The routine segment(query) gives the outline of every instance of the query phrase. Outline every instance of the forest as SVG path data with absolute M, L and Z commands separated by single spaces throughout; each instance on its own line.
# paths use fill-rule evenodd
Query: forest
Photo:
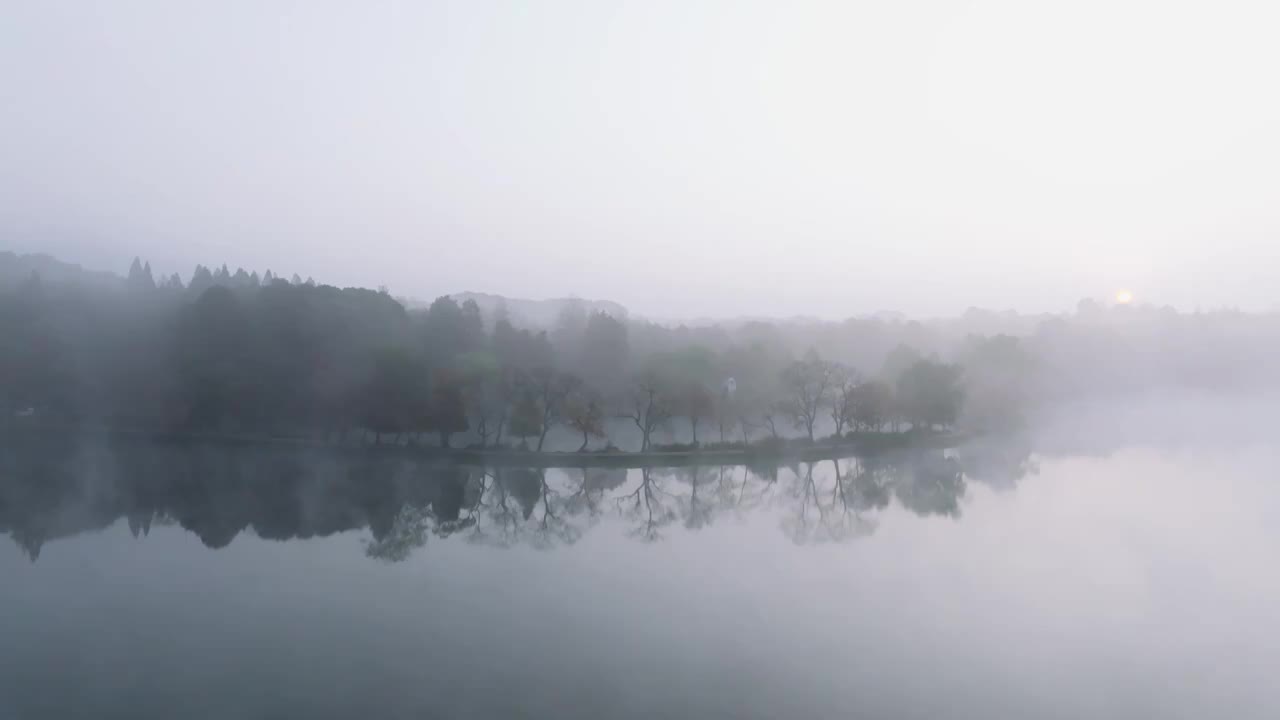
M 501 305 L 486 318 L 475 301 L 441 296 L 424 309 L 411 311 L 384 291 L 332 287 L 297 278 L 198 267 L 185 285 L 177 276 L 155 280 L 148 265 L 135 261 L 122 288 L 51 286 L 35 271 L 10 291 L 3 304 L 4 402 L 11 422 L 59 428 L 91 426 L 132 430 L 310 438 L 322 442 L 519 448 L 542 452 L 552 431 L 573 434 L 580 450 L 619 447 L 610 430 L 628 425 L 642 452 L 655 448 L 661 435 L 669 448 L 796 439 L 809 443 L 854 432 L 948 427 L 958 419 L 963 395 L 960 367 L 900 347 L 890 358 L 892 373 L 869 375 L 810 349 L 796 356 L 764 339 L 713 348 L 672 329 L 661 350 L 640 351 L 630 321 L 568 301 L 550 329 L 518 327 Z M 676 444 L 673 426 L 685 433 Z
M 695 325 L 660 324 L 574 299 L 562 301 L 551 323 L 534 323 L 500 299 L 483 307 L 472 297 L 413 303 L 379 290 L 334 287 L 298 277 L 198 266 L 188 278 L 154 276 L 149 265 L 136 259 L 126 277 L 84 271 L 44 256 L 4 255 L 0 266 L 0 427 L 67 431 L 89 428 L 213 437 L 305 439 L 316 443 L 542 451 L 648 451 L 835 442 L 866 434 L 962 428 L 965 432 L 1012 431 L 1042 408 L 1088 395 L 1176 387 L 1229 388 L 1232 383 L 1274 382 L 1276 324 L 1272 317 L 1229 312 L 1181 315 L 1166 308 L 1109 308 L 1083 301 L 1074 315 L 1033 317 L 972 310 L 957 320 L 924 322 L 889 316 L 855 317 L 843 322 L 747 319 Z

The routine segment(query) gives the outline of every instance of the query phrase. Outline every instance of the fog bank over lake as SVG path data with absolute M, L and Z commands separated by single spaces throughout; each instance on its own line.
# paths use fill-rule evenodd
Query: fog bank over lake
M 714 467 L 629 470 L 503 470 L 296 450 L 85 446 L 59 457 L 6 446 L 0 524 L 17 542 L 0 546 L 5 613 L 0 620 L 0 712 L 17 717 L 167 717 L 174 706 L 195 702 L 211 717 L 286 714 L 323 718 L 375 711 L 380 715 L 642 717 L 671 713 L 705 716 L 1030 717 L 1270 717 L 1280 701 L 1267 674 L 1280 657 L 1280 614 L 1272 602 L 1280 583 L 1268 560 L 1280 543 L 1280 490 L 1272 481 L 1280 455 L 1257 421 L 1263 401 L 1185 396 L 1095 408 L 1038 434 L 958 446 L 774 468 Z

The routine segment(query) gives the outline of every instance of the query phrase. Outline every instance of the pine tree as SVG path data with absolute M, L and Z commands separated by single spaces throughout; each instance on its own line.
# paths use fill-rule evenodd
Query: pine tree
M 156 286 L 151 271 L 149 263 L 144 266 L 140 258 L 135 257 L 130 267 L 127 283 L 130 289 L 137 290 L 154 290 Z
M 139 288 L 142 282 L 142 264 L 140 258 L 135 257 L 132 262 L 129 269 L 127 280 L 128 285 L 131 289 L 135 289 Z
M 190 283 L 187 289 L 192 293 L 198 295 L 211 287 L 215 284 L 212 272 L 206 267 L 198 264 L 192 274 Z

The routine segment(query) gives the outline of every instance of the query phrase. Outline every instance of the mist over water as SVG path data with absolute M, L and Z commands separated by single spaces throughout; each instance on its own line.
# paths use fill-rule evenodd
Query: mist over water
M 14 541 L 0 548 L 5 613 L 0 616 L 0 714 L 15 717 L 168 717 L 175 706 L 195 707 L 194 717 L 350 716 L 423 717 L 564 716 L 863 717 L 1269 717 L 1280 698 L 1267 677 L 1280 656 L 1280 614 L 1271 602 L 1280 585 L 1267 560 L 1279 543 L 1280 491 L 1271 480 L 1280 457 L 1266 433 L 1215 431 L 1252 426 L 1247 404 L 1166 398 L 1102 408 L 1014 437 L 785 465 L 558 469 L 464 465 L 366 450 L 159 445 L 123 439 L 6 446 L 0 493 L 0 526 Z M 1143 418 L 1146 432 L 1112 433 Z
M 1280 94 L 1273 93 L 1280 5 L 1257 1 L 1072 3 L 912 0 L 842 2 L 175 2 L 6 3 L 0 36 L 0 720 L 380 718 L 948 718 L 983 720 L 1280 718 L 1279 449 L 1274 420 L 1280 401 Z

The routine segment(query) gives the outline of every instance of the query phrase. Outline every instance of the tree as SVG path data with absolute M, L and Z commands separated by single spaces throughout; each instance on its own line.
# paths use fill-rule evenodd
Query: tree
M 913 347 L 901 343 L 896 346 L 886 355 L 881 372 L 881 376 L 884 380 L 892 385 L 897 383 L 899 379 L 906 370 L 922 359 L 921 353 Z
M 729 391 L 728 387 L 722 386 L 721 391 L 714 401 L 714 412 L 717 423 L 721 443 L 727 442 L 728 436 L 737 422 L 739 414 L 736 394 Z
M 889 419 L 892 409 L 892 390 L 888 384 L 878 379 L 858 384 L 852 391 L 852 413 L 851 420 L 855 427 L 876 431 Z
M 1020 428 L 1025 423 L 1025 413 L 1032 397 L 1033 373 L 1036 364 L 1018 338 L 1006 335 L 997 335 L 993 337 L 971 336 L 966 339 L 960 361 L 964 368 L 965 403 L 962 421 L 966 427 L 981 432 L 1009 432 Z
M 654 372 L 648 371 L 636 377 L 631 390 L 625 402 L 622 416 L 631 419 L 640 431 L 642 436 L 641 452 L 648 451 L 651 444 L 651 436 L 654 430 L 668 422 L 672 415 L 669 401 L 662 388 L 660 380 Z
M 630 350 L 626 325 L 606 312 L 595 312 L 589 317 L 583 332 L 581 352 L 578 359 L 577 372 L 586 383 L 606 394 L 611 395 L 622 390 L 628 374 Z
M 500 365 L 494 352 L 480 351 L 465 354 L 457 360 L 463 379 L 465 403 L 482 448 L 487 446 L 491 436 L 499 443 L 506 420 L 509 404 L 509 392 L 505 386 L 511 373 Z
M 830 410 L 837 437 L 843 436 L 845 426 L 851 423 L 855 409 L 855 395 L 858 384 L 858 374 L 853 368 L 835 362 L 832 366 L 832 391 L 833 395 Z
M 429 307 L 423 318 L 423 333 L 429 361 L 434 368 L 452 366 L 457 355 L 468 349 L 466 345 L 467 332 L 463 313 L 457 302 L 447 295 L 436 298 Z
M 585 304 L 581 299 L 573 298 L 567 300 L 559 312 L 550 338 L 556 353 L 556 361 L 561 367 L 574 368 L 582 353 L 582 341 L 588 318 Z
M 499 302 L 496 307 L 494 313 L 492 336 L 492 348 L 504 365 L 514 366 L 518 358 L 519 349 L 518 333 L 511 321 L 505 303 Z
M 542 414 L 533 392 L 527 388 L 522 388 L 519 392 L 509 420 L 509 428 L 511 433 L 520 438 L 522 447 L 527 448 L 528 438 L 540 435 L 542 431 L 541 419 Z
M 778 429 L 778 416 L 787 412 L 784 408 L 782 403 L 774 403 L 766 406 L 761 410 L 761 424 L 768 429 L 773 440 L 777 441 L 781 439 L 781 435 Z
M 567 425 L 574 430 L 582 434 L 583 441 L 578 451 L 582 452 L 586 450 L 592 437 L 605 437 L 604 422 L 604 416 L 598 396 L 592 391 L 584 387 L 579 387 L 568 399 L 565 406 L 565 420 Z
M 904 417 L 915 428 L 930 428 L 936 425 L 948 426 L 956 422 L 963 400 L 963 390 L 961 386 L 961 370 L 959 366 L 942 363 L 934 360 L 919 360 L 905 371 L 898 380 L 897 389 L 898 404 Z
M 786 413 L 792 420 L 795 427 L 804 429 L 811 443 L 814 439 L 814 427 L 821 411 L 829 404 L 833 380 L 833 365 L 824 360 L 814 351 L 810 350 L 802 360 L 795 361 L 784 370 L 781 377 L 784 389 L 787 394 L 783 407 Z
M 188 426 L 200 429 L 221 429 L 234 425 L 243 425 L 255 418 L 260 397 L 254 392 L 251 350 L 255 344 L 249 315 L 235 296 L 225 288 L 215 286 L 179 314 L 175 339 L 180 395 Z
M 426 376 L 420 361 L 404 348 L 387 348 L 378 352 L 375 357 L 372 375 L 363 390 L 363 420 L 367 427 L 375 433 L 375 442 L 380 444 L 382 435 L 388 433 L 399 435 L 423 428 L 428 400 Z
M 524 329 L 516 329 L 507 318 L 503 306 L 499 306 L 499 311 L 495 320 L 492 343 L 493 349 L 504 366 L 525 371 L 554 366 L 554 353 L 545 332 L 536 335 Z
M 461 352 L 474 352 L 483 348 L 486 343 L 483 319 L 480 309 L 475 300 L 469 298 L 461 305 Z
M 692 442 L 695 446 L 699 443 L 698 436 L 698 428 L 700 420 L 712 418 L 715 408 L 714 398 L 703 383 L 695 382 L 688 382 L 679 394 L 678 404 L 681 415 L 689 419 L 692 436 Z
M 669 390 L 668 404 L 671 413 L 689 419 L 693 443 L 698 444 L 697 430 L 701 420 L 711 418 L 715 408 L 714 398 L 708 388 L 717 375 L 716 357 L 709 349 L 698 346 L 688 346 L 678 351 L 657 354 L 651 357 L 648 364 L 662 386 Z
M 430 416 L 430 428 L 438 433 L 442 447 L 450 448 L 450 438 L 453 434 L 466 431 L 469 427 L 463 393 L 463 384 L 457 372 L 449 368 L 437 368 L 432 372 Z
M 149 262 L 143 265 L 139 258 L 135 257 L 129 271 L 127 282 L 130 289 L 144 291 L 156 289 L 156 284 L 154 280 Z
M 562 421 L 565 402 L 581 383 L 581 379 L 559 372 L 547 367 L 536 369 L 525 377 L 529 390 L 534 397 L 540 412 L 539 424 L 540 428 L 536 450 L 542 452 L 547 433 L 556 425 Z
M 202 265 L 197 265 L 193 273 L 187 289 L 191 296 L 198 297 L 208 289 L 214 286 L 215 282 L 212 272 L 206 267 Z

